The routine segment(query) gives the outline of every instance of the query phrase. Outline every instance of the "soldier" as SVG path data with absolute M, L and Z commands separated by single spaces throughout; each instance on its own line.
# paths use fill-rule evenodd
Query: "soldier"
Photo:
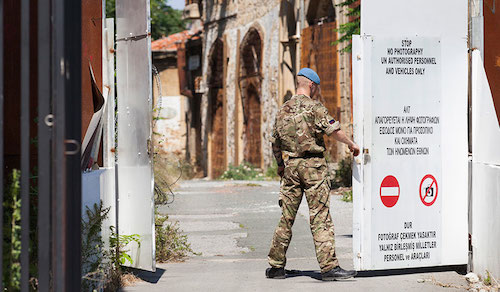
M 310 226 L 314 241 L 317 259 L 321 268 L 322 280 L 327 281 L 350 278 L 356 275 L 357 271 L 346 271 L 339 266 L 335 251 L 334 228 L 330 214 L 330 181 L 328 177 L 328 169 L 324 155 L 326 150 L 323 135 L 326 134 L 347 145 L 355 157 L 359 154 L 359 148 L 354 142 L 350 140 L 340 128 L 339 122 L 334 120 L 321 102 L 313 99 L 319 90 L 320 79 L 316 72 L 308 68 L 304 68 L 299 71 L 297 78 L 297 94 L 283 104 L 277 115 L 272 136 L 272 149 L 278 165 L 278 173 L 282 179 L 280 193 L 279 203 L 282 209 L 282 216 L 274 234 L 268 258 L 271 267 L 266 270 L 266 278 L 285 279 L 286 252 L 292 236 L 292 227 L 304 192 L 309 207 L 310 219 Z

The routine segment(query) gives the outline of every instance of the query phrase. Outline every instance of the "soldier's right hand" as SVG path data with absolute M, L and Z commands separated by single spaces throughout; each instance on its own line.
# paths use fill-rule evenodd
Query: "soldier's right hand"
M 360 149 L 358 145 L 354 143 L 350 145 L 349 144 L 349 149 L 353 154 L 353 156 L 358 156 L 360 152 Z

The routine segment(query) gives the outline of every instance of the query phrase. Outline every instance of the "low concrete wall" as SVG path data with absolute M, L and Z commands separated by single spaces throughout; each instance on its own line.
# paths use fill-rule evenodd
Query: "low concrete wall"
M 110 208 L 108 215 L 108 219 L 103 223 L 102 234 L 103 238 L 106 242 L 110 235 L 109 226 L 116 226 L 115 199 L 115 168 L 101 168 L 101 169 L 88 172 L 82 174 L 82 219 L 85 220 L 87 219 L 86 211 L 88 206 L 93 211 L 93 204 L 99 204 L 102 200 L 104 208 Z
M 88 207 L 92 210 L 94 204 L 99 204 L 101 196 L 101 178 L 106 171 L 100 169 L 89 172 L 82 173 L 82 219 L 85 220 L 87 219 L 86 211 Z

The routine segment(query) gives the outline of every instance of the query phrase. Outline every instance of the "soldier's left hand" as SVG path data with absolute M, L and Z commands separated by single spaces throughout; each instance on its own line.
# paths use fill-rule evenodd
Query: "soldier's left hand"
M 358 156 L 360 152 L 360 149 L 358 145 L 354 143 L 351 145 L 349 145 L 349 149 L 353 154 L 353 156 Z
M 284 173 L 284 166 L 278 166 L 278 167 L 277 171 L 279 176 L 282 177 L 283 177 Z

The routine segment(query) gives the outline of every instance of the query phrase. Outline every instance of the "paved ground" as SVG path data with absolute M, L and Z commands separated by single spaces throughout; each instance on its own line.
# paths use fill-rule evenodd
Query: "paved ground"
M 160 208 L 160 212 L 169 215 L 171 220 L 178 220 L 181 227 L 186 233 L 194 251 L 201 252 L 202 256 L 192 256 L 182 263 L 157 264 L 157 273 L 142 273 L 141 277 L 145 280 L 132 287 L 125 287 L 123 291 L 288 291 L 296 290 L 305 291 L 434 291 L 452 291 L 465 290 L 467 284 L 463 277 L 455 272 L 449 271 L 401 274 L 397 275 L 366 273 L 353 279 L 334 282 L 322 282 L 315 256 L 312 238 L 308 224 L 308 209 L 304 198 L 293 229 L 293 238 L 287 254 L 288 258 L 287 269 L 301 271 L 282 280 L 265 279 L 264 272 L 268 265 L 266 259 L 273 233 L 280 216 L 280 209 L 277 204 L 279 186 L 278 182 L 231 182 L 209 181 L 187 181 L 182 183 L 176 195 L 174 203 Z M 337 252 L 341 266 L 352 269 L 352 204 L 341 201 L 339 196 L 332 196 L 331 208 L 335 227 Z

